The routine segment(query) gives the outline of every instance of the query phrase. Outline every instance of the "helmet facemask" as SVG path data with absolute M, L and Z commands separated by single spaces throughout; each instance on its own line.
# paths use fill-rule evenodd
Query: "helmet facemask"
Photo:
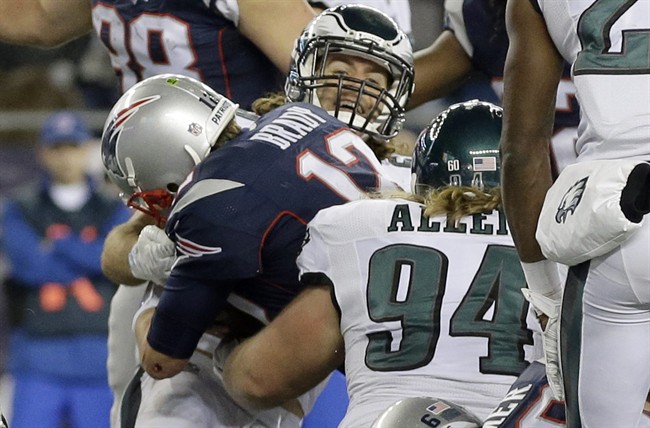
M 307 102 L 329 110 L 328 112 L 357 131 L 379 140 L 387 140 L 397 135 L 405 119 L 404 113 L 406 104 L 413 88 L 412 50 L 408 39 L 392 20 L 375 9 L 358 5 L 348 5 L 327 10 L 317 17 L 297 41 L 293 52 L 291 68 L 285 88 L 288 100 Z M 388 87 L 384 88 L 370 80 L 364 80 L 340 74 L 325 74 L 326 67 L 332 56 L 336 54 L 347 57 L 363 59 L 377 64 L 388 75 Z M 330 111 L 317 92 L 325 88 L 337 90 L 336 102 Z M 358 17 L 360 13 L 371 16 L 366 22 Z
M 163 226 L 166 222 L 166 213 L 171 206 L 175 195 L 163 189 L 157 189 L 155 190 L 143 192 L 141 191 L 134 192 L 127 200 L 127 206 L 138 210 L 154 218 L 158 226 Z

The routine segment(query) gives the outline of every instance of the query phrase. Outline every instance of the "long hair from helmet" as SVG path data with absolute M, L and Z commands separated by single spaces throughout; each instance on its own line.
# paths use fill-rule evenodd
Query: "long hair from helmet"
M 488 213 L 501 207 L 499 143 L 502 126 L 502 109 L 494 104 L 477 100 L 472 100 L 452 105 L 437 115 L 420 133 L 414 150 L 412 164 L 412 193 L 400 193 L 391 195 L 423 203 L 426 207 L 424 212 L 426 216 L 446 215 L 452 223 L 465 216 L 480 213 Z

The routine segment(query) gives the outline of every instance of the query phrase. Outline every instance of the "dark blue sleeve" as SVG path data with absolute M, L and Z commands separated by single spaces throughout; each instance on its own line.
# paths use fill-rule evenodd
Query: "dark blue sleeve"
M 147 339 L 150 345 L 158 351 L 176 358 L 188 358 L 194 350 L 202 333 L 207 329 L 221 309 L 225 307 L 228 296 L 239 280 L 255 276 L 259 268 L 258 262 L 260 239 L 256 233 L 241 230 L 246 229 L 257 230 L 247 221 L 248 217 L 236 209 L 241 205 L 235 190 L 210 197 L 202 198 L 192 203 L 170 218 L 166 230 L 171 239 L 175 242 L 178 259 L 165 286 Z
M 5 207 L 2 222 L 4 249 L 10 263 L 13 277 L 29 286 L 37 288 L 47 282 L 53 282 L 67 284 L 79 277 L 79 272 L 57 252 L 52 242 L 46 242 L 39 235 L 24 219 L 19 207 L 14 202 L 9 202 Z
M 151 325 L 147 338 L 148 343 L 156 350 L 174 358 L 189 358 L 192 354 L 198 343 L 201 336 L 212 323 L 217 315 L 226 305 L 226 300 L 235 283 L 222 281 L 218 282 L 205 281 L 199 281 L 171 276 L 168 281 L 162 294 Z
M 248 198 L 257 197 L 246 192 L 235 189 L 196 200 L 169 219 L 166 232 L 175 243 L 178 259 L 171 274 L 199 282 L 206 278 L 217 280 L 235 280 L 253 277 L 259 272 L 259 254 L 263 230 L 259 227 L 263 214 L 261 206 L 243 202 Z

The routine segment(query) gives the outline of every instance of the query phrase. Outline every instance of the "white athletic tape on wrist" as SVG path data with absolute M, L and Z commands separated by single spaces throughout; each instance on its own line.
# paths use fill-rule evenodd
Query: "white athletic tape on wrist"
M 562 282 L 557 263 L 549 260 L 542 260 L 540 261 L 531 263 L 521 262 L 521 264 L 529 289 L 534 292 L 544 296 L 554 298 L 560 295 L 562 291 Z

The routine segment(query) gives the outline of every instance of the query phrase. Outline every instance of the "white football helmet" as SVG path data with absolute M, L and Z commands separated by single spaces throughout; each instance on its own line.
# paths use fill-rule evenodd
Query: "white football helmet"
M 441 428 L 480 428 L 483 422 L 476 416 L 464 408 L 449 401 L 430 397 L 410 397 L 398 401 L 392 405 L 379 416 L 373 423 L 371 428 L 428 428 L 432 427 Z
M 338 94 L 335 110 L 328 112 L 356 130 L 382 140 L 394 137 L 399 131 L 404 121 L 405 107 L 414 87 L 414 74 L 412 46 L 407 36 L 389 16 L 369 6 L 353 4 L 334 7 L 321 12 L 305 29 L 294 45 L 289 73 L 285 86 L 286 97 L 291 101 L 302 101 L 321 106 L 316 90 L 325 87 L 338 88 Z M 390 77 L 388 91 L 372 82 L 341 75 L 323 75 L 328 55 L 333 53 L 350 55 L 373 61 L 387 70 Z M 362 94 L 375 98 L 374 106 L 365 119 L 356 113 Z M 353 112 L 341 109 L 341 90 L 358 92 Z
M 103 130 L 101 151 L 103 165 L 108 176 L 121 192 L 121 197 L 127 201 L 128 205 L 162 220 L 161 211 L 169 207 L 179 186 L 197 164 L 207 156 L 220 135 L 235 115 L 238 106 L 199 81 L 189 77 L 173 74 L 161 74 L 146 79 L 138 83 L 125 92 L 110 111 Z

